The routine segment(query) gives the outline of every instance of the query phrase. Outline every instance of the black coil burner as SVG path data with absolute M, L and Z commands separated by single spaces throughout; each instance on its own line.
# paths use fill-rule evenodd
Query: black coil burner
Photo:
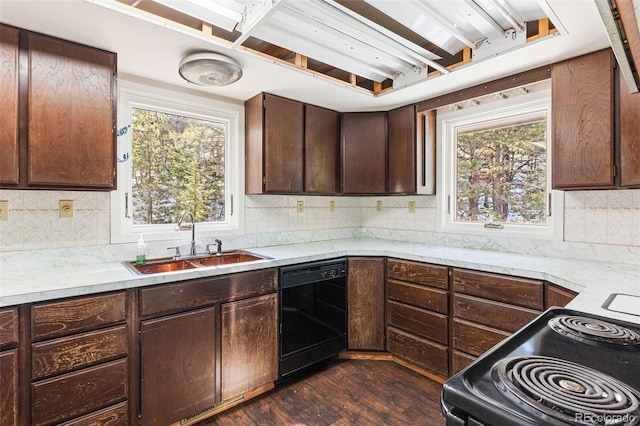
M 491 371 L 495 386 L 509 399 L 526 408 L 532 409 L 572 425 L 638 425 L 640 421 L 640 392 L 601 372 L 567 361 L 551 357 L 537 356 L 519 356 L 504 359 L 495 363 Z
M 556 332 L 564 336 L 587 343 L 590 341 L 597 342 L 602 342 L 624 346 L 631 346 L 640 345 L 640 336 L 632 330 L 604 321 L 597 319 L 580 316 L 567 315 L 553 318 L 548 321 L 549 327 Z

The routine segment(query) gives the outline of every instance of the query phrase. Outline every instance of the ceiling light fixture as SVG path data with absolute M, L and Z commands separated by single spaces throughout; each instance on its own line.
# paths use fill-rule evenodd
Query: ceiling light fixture
M 201 86 L 225 86 L 234 83 L 242 77 L 243 73 L 239 63 L 233 59 L 224 55 L 205 52 L 207 53 L 199 53 L 187 56 L 179 64 L 179 75 L 188 82 L 194 84 Z

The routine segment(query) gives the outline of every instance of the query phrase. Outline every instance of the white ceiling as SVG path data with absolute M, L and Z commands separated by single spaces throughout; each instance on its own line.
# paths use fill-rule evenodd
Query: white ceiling
M 111 51 L 118 53 L 118 70 L 120 78 L 149 80 L 164 86 L 171 86 L 241 102 L 262 91 L 345 112 L 350 111 L 387 110 L 561 60 L 604 48 L 610 44 L 593 0 L 547 0 L 568 33 L 547 38 L 511 52 L 465 66 L 447 75 L 440 76 L 376 97 L 345 85 L 341 85 L 241 51 L 227 49 L 168 27 L 145 21 L 99 6 L 92 0 L 0 0 L 0 22 Z M 215 51 L 232 57 L 240 63 L 244 72 L 242 79 L 230 86 L 213 88 L 188 87 L 178 75 L 177 68 L 180 61 L 186 55 L 202 51 Z

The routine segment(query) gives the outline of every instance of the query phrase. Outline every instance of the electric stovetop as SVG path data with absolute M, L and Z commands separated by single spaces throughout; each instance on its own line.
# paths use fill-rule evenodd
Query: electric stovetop
M 487 352 L 474 363 L 448 380 L 442 391 L 442 406 L 448 425 L 602 425 L 640 425 L 640 325 L 560 308 L 551 308 L 515 334 Z

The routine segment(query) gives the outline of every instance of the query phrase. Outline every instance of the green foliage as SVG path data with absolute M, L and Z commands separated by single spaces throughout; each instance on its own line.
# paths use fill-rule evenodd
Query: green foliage
M 456 191 L 457 221 L 486 222 L 491 221 L 507 223 L 538 224 L 546 224 L 546 126 L 546 120 L 516 125 L 472 132 L 457 135 L 457 187 Z
M 175 223 L 183 211 L 188 210 L 192 212 L 198 222 L 224 221 L 224 164 L 225 128 L 223 124 L 194 118 L 135 108 L 133 111 L 132 132 L 132 180 L 133 220 L 134 224 L 158 224 Z

